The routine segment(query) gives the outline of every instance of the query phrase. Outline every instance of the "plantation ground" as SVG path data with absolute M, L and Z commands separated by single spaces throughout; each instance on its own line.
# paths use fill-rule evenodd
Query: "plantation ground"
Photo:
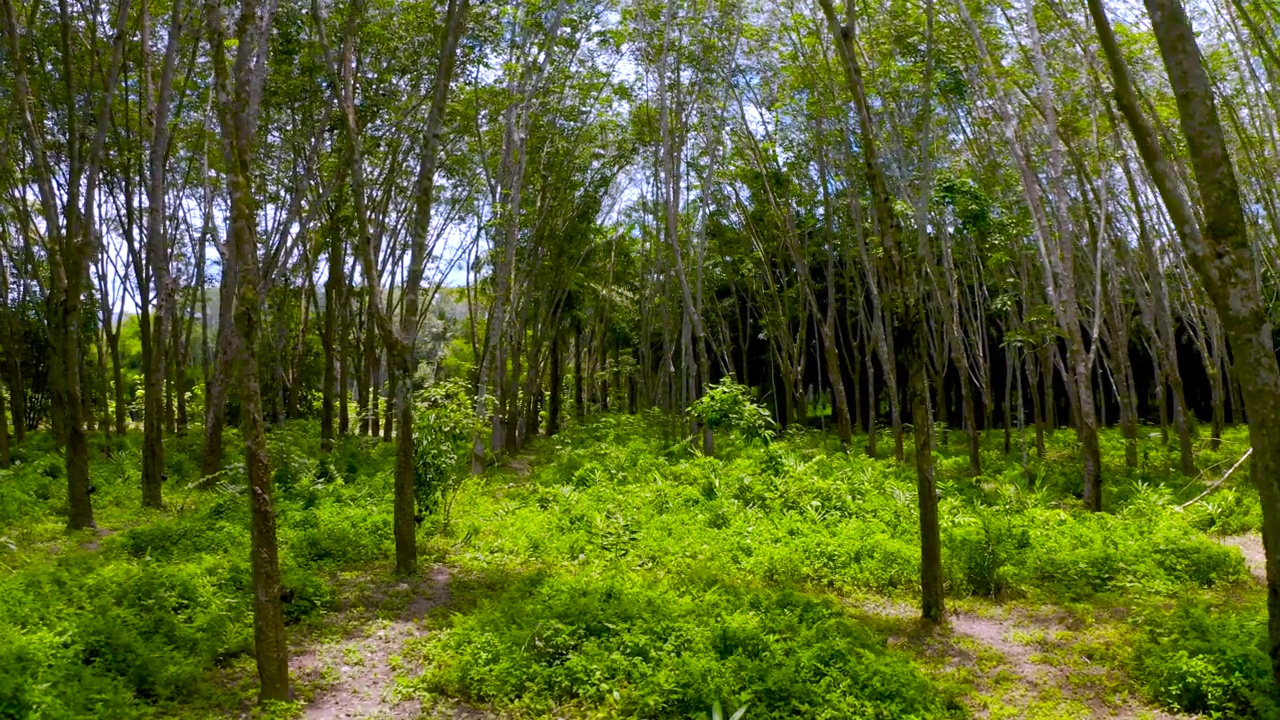
M 312 426 L 292 425 L 271 434 L 297 703 L 262 710 L 253 707 L 247 501 L 238 468 L 196 486 L 198 438 L 177 438 L 170 447 L 166 511 L 139 510 L 137 438 L 98 448 L 92 468 L 100 531 L 69 536 L 60 529 L 65 479 L 47 436 L 37 436 L 16 451 L 23 463 L 0 477 L 0 718 L 141 717 L 596 717 L 883 718 L 1278 717 L 1263 641 L 1266 593 L 1256 579 L 1258 501 L 1242 471 L 1201 502 L 1179 509 L 1244 453 L 1244 431 L 1230 431 L 1217 452 L 1202 437 L 1199 481 L 1177 475 L 1175 458 L 1155 435 L 1142 437 L 1139 469 L 1124 469 L 1121 437 L 1105 434 L 1106 514 L 1081 511 L 1073 436 L 1065 430 L 1051 436 L 1046 458 L 1021 468 L 1017 436 L 1007 458 L 997 432 L 984 439 L 985 476 L 971 479 L 960 432 L 940 451 L 938 467 L 950 627 L 938 631 L 919 625 L 913 607 L 919 560 L 913 466 L 847 453 L 820 432 L 793 434 L 768 445 L 723 435 L 717 458 L 700 457 L 681 436 L 679 424 L 657 416 L 608 416 L 534 445 L 530 453 L 463 486 L 447 524 L 435 517 L 421 528 L 426 554 L 420 576 L 398 580 L 389 575 L 391 446 L 352 438 L 324 461 Z

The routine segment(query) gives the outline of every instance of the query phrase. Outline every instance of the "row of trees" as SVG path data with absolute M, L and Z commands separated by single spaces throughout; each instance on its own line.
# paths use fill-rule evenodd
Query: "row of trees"
M 827 410 L 842 441 L 879 455 L 877 425 L 888 425 L 896 459 L 905 460 L 905 426 L 913 427 L 922 537 L 922 614 L 933 621 L 945 616 L 933 462 L 935 418 L 966 433 L 972 474 L 982 473 L 981 432 L 999 431 L 1043 453 L 1043 435 L 1064 422 L 1079 436 L 1083 505 L 1104 508 L 1098 427 L 1118 422 L 1134 466 L 1139 422 L 1153 420 L 1178 444 L 1184 473 L 1196 473 L 1191 425 L 1199 407 L 1216 442 L 1226 421 L 1248 418 L 1265 518 L 1274 656 L 1280 666 L 1280 385 L 1270 325 L 1279 219 L 1280 13 L 1264 0 L 1220 0 L 1195 7 L 1195 28 L 1178 0 L 1148 0 L 1146 17 L 1113 24 L 1100 0 L 1077 6 L 1054 0 L 873 0 L 860 4 L 683 0 L 466 2 L 119 0 L 105 4 L 4 0 L 0 101 L 0 333 L 7 404 L 0 403 L 0 463 L 27 429 L 47 421 L 66 451 L 69 527 L 92 527 L 89 433 L 124 434 L 129 423 L 120 344 L 136 324 L 142 364 L 143 505 L 163 504 L 166 434 L 203 431 L 205 477 L 223 470 L 223 425 L 239 420 L 252 492 L 257 649 L 264 698 L 289 693 L 265 438 L 268 420 L 317 417 L 326 449 L 345 433 L 381 434 L 397 443 L 395 493 L 396 570 L 416 571 L 414 398 L 426 365 L 466 377 L 488 431 L 473 438 L 472 469 L 562 426 L 566 398 L 574 412 L 687 408 L 723 376 L 756 387 L 782 424 L 803 424 Z M 711 430 L 692 425 L 705 453 L 715 452 Z

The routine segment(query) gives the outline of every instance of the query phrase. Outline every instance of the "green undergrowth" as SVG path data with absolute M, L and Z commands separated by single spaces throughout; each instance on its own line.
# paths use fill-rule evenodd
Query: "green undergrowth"
M 775 440 L 718 429 L 716 457 L 703 457 L 681 423 L 656 415 L 610 416 L 570 427 L 555 439 L 535 441 L 521 460 L 461 484 L 448 525 L 428 517 L 421 529 L 424 555 L 452 566 L 451 604 L 428 615 L 434 630 L 406 648 L 403 683 L 406 692 L 489 707 L 516 717 L 956 718 L 997 707 L 974 699 L 992 690 L 981 669 L 950 668 L 899 637 L 912 621 L 877 616 L 861 600 L 914 604 L 920 567 L 913 463 L 866 457 L 818 431 L 791 432 Z M 1235 551 L 1212 537 L 1258 530 L 1257 494 L 1235 479 L 1201 502 L 1179 510 L 1244 452 L 1244 431 L 1233 428 L 1216 451 L 1199 442 L 1201 479 L 1178 476 L 1176 451 L 1143 434 L 1137 468 L 1125 468 L 1123 440 L 1111 430 L 1103 433 L 1106 513 L 1088 514 L 1079 503 L 1079 465 L 1070 431 L 1050 435 L 1045 459 L 1003 453 L 998 432 L 984 438 L 984 475 L 970 478 L 962 433 L 951 432 L 937 455 L 946 588 L 952 604 L 967 609 L 1053 607 L 1073 618 L 1073 629 L 1044 640 L 1043 652 L 1068 669 L 1084 662 L 1108 668 L 1108 691 L 1204 717 L 1276 718 L 1265 647 L 1265 598 Z M 200 437 L 191 435 L 168 439 L 164 511 L 139 508 L 140 436 L 95 443 L 91 465 L 99 532 L 65 533 L 65 472 L 49 435 L 38 432 L 14 450 L 16 467 L 0 472 L 0 718 L 200 718 L 243 714 L 253 695 L 248 502 L 235 432 L 228 437 L 228 467 L 215 478 L 197 483 Z M 352 437 L 324 458 L 314 424 L 296 423 L 270 432 L 287 615 L 292 639 L 329 634 L 344 577 L 383 577 L 390 570 L 392 446 Z M 1035 717 L 1001 699 L 1004 717 Z M 984 663 L 999 655 L 979 648 Z
M 132 435 L 95 450 L 91 467 L 98 532 L 64 533 L 65 473 L 45 434 L 35 436 L 15 453 L 21 462 L 0 475 L 0 535 L 8 539 L 8 549 L 0 551 L 0 719 L 61 718 L 225 717 L 252 697 L 252 606 L 248 503 L 242 469 L 233 464 L 209 483 L 196 483 L 200 444 L 198 435 L 172 439 L 167 448 L 166 510 L 140 510 L 140 438 Z M 328 579 L 338 568 L 384 561 L 391 549 L 389 446 L 352 439 L 323 464 L 314 428 L 299 425 L 270 434 L 271 465 L 275 472 L 286 620 L 295 634 L 320 621 L 334 595 Z M 238 443 L 228 439 L 228 458 L 238 460 Z
M 704 457 L 665 418 L 611 416 L 533 446 L 529 474 L 500 474 L 462 490 L 451 537 L 440 539 L 438 550 L 470 580 L 461 602 L 415 650 L 427 671 L 414 682 L 420 693 L 459 697 L 540 717 L 555 708 L 622 717 L 706 717 L 712 707 L 747 708 L 743 717 L 945 717 L 960 712 L 956 698 L 975 689 L 952 675 L 922 672 L 921 659 L 884 649 L 886 633 L 839 599 L 872 596 L 913 603 L 920 571 L 913 462 L 901 465 L 844 451 L 822 432 L 792 433 L 773 443 L 752 442 L 721 432 L 717 457 Z M 1153 439 L 1144 439 L 1140 467 L 1124 468 L 1122 439 L 1106 433 L 1107 513 L 1086 513 L 1079 503 L 1071 435 L 1053 433 L 1046 459 L 1022 468 L 1017 452 L 1004 458 L 994 434 L 987 439 L 985 475 L 970 479 L 960 433 L 938 454 L 945 575 L 948 595 L 987 603 L 1050 604 L 1117 617 L 1114 651 L 1099 656 L 1151 703 L 1214 717 L 1271 717 L 1262 608 L 1230 598 L 1258 596 L 1239 552 L 1214 540 L 1207 532 L 1256 529 L 1256 497 L 1243 483 L 1214 498 L 1218 505 L 1177 508 L 1204 486 L 1175 474 L 1176 456 Z M 1243 436 L 1236 430 L 1216 453 L 1204 447 L 1202 467 L 1230 461 Z M 1207 624 L 1230 623 L 1230 641 L 1215 642 Z M 1201 607 L 1201 627 L 1190 623 L 1189 606 Z M 724 643 L 723 632 L 739 632 L 741 644 Z
M 884 649 L 883 639 L 855 620 L 836 600 L 786 589 L 733 586 L 712 575 L 676 577 L 621 571 L 563 574 L 541 572 L 513 575 L 497 571 L 460 584 L 463 607 L 448 627 L 430 635 L 414 648 L 427 670 L 415 684 L 421 691 L 497 704 L 523 714 L 539 716 L 568 712 L 594 717 L 704 717 L 715 708 L 753 718 L 815 717 L 828 718 L 939 718 L 965 715 L 952 694 L 935 686 L 901 653 Z

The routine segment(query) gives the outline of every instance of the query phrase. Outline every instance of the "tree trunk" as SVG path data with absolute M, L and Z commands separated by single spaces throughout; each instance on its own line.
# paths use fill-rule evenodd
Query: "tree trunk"
M 4 403 L 0 401 L 0 469 L 5 469 L 9 468 L 11 464 L 10 445 L 10 439 L 6 409 Z
M 1088 2 L 1110 68 L 1118 100 L 1146 166 L 1159 191 L 1186 252 L 1220 316 L 1230 342 L 1248 416 L 1251 448 L 1251 475 L 1261 499 L 1267 576 L 1269 621 L 1268 640 L 1273 676 L 1280 683 L 1280 368 L 1273 347 L 1272 330 L 1263 304 L 1257 267 L 1253 259 L 1239 189 L 1208 76 L 1185 8 L 1176 0 L 1147 0 L 1146 7 L 1177 103 L 1180 120 L 1200 192 L 1204 221 L 1202 228 L 1183 190 L 1174 180 L 1162 148 L 1138 104 L 1128 70 L 1100 0 Z
M 916 441 L 916 462 L 921 539 L 921 599 L 922 617 L 930 623 L 943 620 L 945 610 L 937 493 L 933 469 L 933 429 L 927 395 L 925 321 L 922 304 L 909 279 L 915 277 L 899 247 L 899 227 L 894 217 L 886 175 L 880 164 L 874 126 L 853 41 L 852 5 L 845 6 L 850 15 L 848 24 L 843 26 L 837 20 L 831 0 L 819 0 L 837 47 L 848 88 L 852 94 L 858 117 L 865 163 L 866 179 L 871 189 L 874 211 L 890 268 L 893 289 L 903 310 L 898 330 L 903 337 L 901 348 L 907 354 Z M 932 3 L 926 3 L 926 15 L 932 23 Z
M 1012 396 L 1014 375 L 1019 372 L 1015 361 L 1014 346 L 1008 345 L 1005 352 L 1005 381 L 1003 399 L 1003 452 L 1007 457 L 1011 452 L 1012 418 L 1013 401 Z
M 216 357 L 206 390 L 204 448 L 200 475 L 207 478 L 221 471 L 223 460 L 223 432 L 226 419 L 227 396 L 238 352 L 236 347 L 240 344 L 234 322 L 238 266 L 233 238 L 228 238 L 225 246 L 222 250 L 223 269 L 219 293 L 219 316 L 216 345 Z
M 147 87 L 150 129 L 146 191 L 148 205 L 146 252 L 154 288 L 155 307 L 149 351 L 144 352 L 144 444 L 142 478 L 142 504 L 146 507 L 158 508 L 162 506 L 162 487 L 165 465 L 162 421 L 172 425 L 172 397 L 166 395 L 166 370 L 170 356 L 170 336 L 174 314 L 174 288 L 170 278 L 170 239 L 166 234 L 167 162 L 169 157 L 171 100 L 178 46 L 182 38 L 183 3 L 179 0 L 173 3 L 158 91 L 153 95 Z M 143 23 L 144 37 L 147 30 L 147 6 L 143 3 Z M 144 63 L 149 53 L 149 43 L 143 39 Z
M 187 396 L 191 383 L 189 372 L 189 365 L 192 342 L 192 335 L 195 323 L 194 319 L 195 307 L 193 302 L 189 307 L 189 313 L 184 323 L 180 342 L 177 344 L 174 368 L 174 378 L 176 398 L 176 417 L 175 434 L 180 437 L 185 437 L 188 431 L 189 419 Z
M 342 295 L 344 261 L 343 236 L 336 220 L 331 218 L 329 227 L 328 270 L 324 298 L 325 303 L 322 333 L 324 364 L 321 412 L 321 447 L 324 452 L 331 452 L 334 446 L 335 402 L 339 390 L 337 372 L 339 349 L 337 342 L 339 315 L 339 305 Z
M 548 418 L 546 430 L 547 437 L 554 437 L 560 430 L 562 403 L 562 375 L 561 364 L 562 360 L 561 337 L 557 319 L 557 326 L 553 328 L 550 361 Z
M 25 382 L 21 369 L 20 361 L 14 357 L 10 363 L 10 371 L 8 375 L 8 385 L 10 410 L 13 420 L 13 439 L 18 444 L 24 443 L 26 437 L 27 421 Z M 118 424 L 119 433 L 123 434 L 123 424 Z M 123 404 L 117 410 L 117 417 L 121 415 Z M 118 377 L 119 366 L 118 360 L 115 366 Z M 16 356 L 17 352 L 12 353 Z
M 126 407 L 119 340 L 119 334 L 118 329 L 108 337 L 108 343 L 112 367 L 112 379 L 114 398 L 114 418 L 116 433 L 119 437 L 124 437 L 126 430 Z
M 378 438 L 381 434 L 381 407 L 382 390 L 384 383 L 382 367 L 382 358 L 378 353 L 376 345 L 371 345 L 374 349 L 370 359 L 368 395 L 369 399 L 368 415 L 369 429 L 369 435 L 374 438 Z
M 106 438 L 110 438 L 111 432 L 111 426 L 109 414 L 109 378 L 107 364 L 106 333 L 101 330 L 95 335 L 97 354 L 97 365 L 99 374 L 98 393 L 98 402 L 100 413 L 98 424 Z M 109 322 L 110 308 L 108 304 L 106 311 L 106 320 Z
M 876 389 L 874 361 L 871 352 L 864 352 L 864 358 L 867 374 L 867 438 L 866 453 L 872 459 L 878 458 L 877 445 L 878 431 L 876 426 L 878 414 L 878 393 Z
M 928 407 L 928 393 L 923 356 L 913 360 L 911 377 L 912 411 L 916 449 L 917 490 L 921 541 L 921 590 L 922 618 L 932 622 L 940 622 L 945 614 L 945 607 L 937 490 L 934 472 L 933 443 L 933 419 Z
M 350 369 L 352 362 L 352 349 L 349 341 L 351 329 L 350 320 L 350 303 L 349 286 L 344 282 L 343 290 L 339 299 L 338 336 L 335 349 L 338 364 L 337 375 L 338 373 L 337 385 L 338 423 L 337 434 L 340 438 L 350 435 Z
M 574 410 L 576 419 L 581 420 L 584 416 L 583 371 L 581 348 L 583 337 L 580 321 L 575 320 L 575 332 L 573 358 L 574 371 Z
M 396 403 L 400 374 L 393 369 L 389 359 L 387 365 L 387 390 L 384 405 L 384 414 L 381 431 L 381 438 L 383 442 L 389 442 L 393 439 L 394 427 L 394 422 L 396 415 Z M 411 377 L 406 379 L 406 382 L 410 381 Z
M 213 61 L 216 93 L 231 210 L 231 240 L 236 276 L 235 328 L 239 341 L 237 384 L 240 388 L 242 429 L 251 508 L 251 551 L 254 594 L 254 638 L 261 700 L 289 700 L 288 649 L 285 639 L 272 483 L 268 462 L 257 353 L 263 303 L 261 295 L 263 288 L 259 275 L 256 206 L 252 193 L 253 147 L 262 89 L 254 80 L 252 57 L 261 53 L 260 62 L 266 64 L 266 41 L 254 42 L 254 28 L 271 28 L 271 9 L 264 10 L 255 0 L 241 2 L 234 78 L 227 67 L 227 37 L 220 0 L 204 0 L 208 45 Z

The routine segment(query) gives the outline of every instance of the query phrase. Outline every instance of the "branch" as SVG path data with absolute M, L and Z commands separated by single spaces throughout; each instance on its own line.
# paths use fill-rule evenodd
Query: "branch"
M 1223 484 L 1246 459 L 1252 454 L 1254 448 L 1250 447 L 1242 456 L 1224 475 L 1224 476 L 1214 483 L 1193 499 L 1179 506 L 1179 509 L 1185 509 L 1206 497 Z

